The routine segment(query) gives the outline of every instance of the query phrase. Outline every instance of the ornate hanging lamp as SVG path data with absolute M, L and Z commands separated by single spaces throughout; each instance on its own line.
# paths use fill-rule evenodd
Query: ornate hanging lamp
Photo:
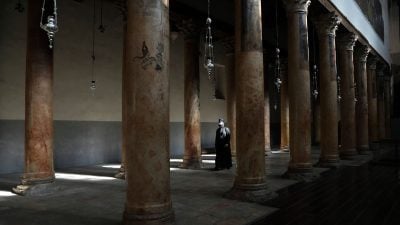
M 276 45 L 275 54 L 276 52 L 275 59 L 275 78 L 274 83 L 276 87 L 277 91 L 277 93 L 274 105 L 274 110 L 277 110 L 278 106 L 278 97 L 280 92 L 280 88 L 282 83 L 281 78 L 280 56 L 279 41 L 279 35 L 278 16 L 278 1 L 276 0 L 275 3 L 275 17 L 276 41 Z
M 93 16 L 92 35 L 92 53 L 91 58 L 92 62 L 91 75 L 90 90 L 92 91 L 92 95 L 94 95 L 94 91 L 96 90 L 96 83 L 95 70 L 94 72 L 95 66 L 95 58 L 96 60 L 95 53 L 95 39 L 96 27 L 95 29 L 96 23 L 96 0 L 93 0 Z
M 318 80 L 317 78 L 318 68 L 316 64 L 316 48 L 315 41 L 316 43 L 315 36 L 315 29 L 314 27 L 313 36 L 313 58 L 314 63 L 312 73 L 312 85 L 313 89 L 312 94 L 314 96 L 314 100 L 317 100 L 319 94 L 318 89 Z
M 338 74 L 337 79 L 337 99 L 340 104 L 341 101 L 341 78 Z
M 208 79 L 211 80 L 215 81 L 215 75 L 214 77 L 215 67 L 215 63 L 213 47 L 213 40 L 211 26 L 212 21 L 210 17 L 210 0 L 208 0 L 208 16 L 206 20 L 206 31 L 205 35 L 204 52 L 204 67 L 206 68 L 208 76 Z
M 17 2 L 14 9 L 17 11 L 21 13 L 24 12 L 25 8 L 23 6 L 21 2 L 21 0 L 17 0 L 19 1 Z
M 57 19 L 57 9 L 56 0 L 53 0 L 54 10 L 53 8 L 53 13 L 48 16 L 47 17 L 47 23 L 43 24 L 43 18 L 45 10 L 46 0 L 43 1 L 41 16 L 40 25 L 40 26 L 45 32 L 46 30 L 49 40 L 49 48 L 52 49 L 53 47 L 53 43 L 55 35 L 55 34 L 58 30 Z

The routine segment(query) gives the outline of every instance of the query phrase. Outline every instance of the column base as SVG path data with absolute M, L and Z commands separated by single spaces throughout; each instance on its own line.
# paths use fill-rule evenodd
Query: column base
M 123 217 L 123 225 L 161 225 L 159 224 L 168 225 L 174 225 L 175 215 L 174 217 L 174 212 L 171 208 L 171 210 L 164 213 L 152 214 L 145 214 L 147 215 L 141 214 L 128 214 L 125 210 Z
M 190 159 L 192 160 L 187 159 L 183 159 L 183 163 L 179 166 L 179 168 L 186 169 L 198 169 L 202 168 L 202 164 L 200 160 L 196 159 Z
M 320 158 L 318 163 L 316 165 L 317 167 L 328 168 L 337 168 L 339 165 L 340 160 L 338 155 L 331 155 L 329 156 L 325 156 Z
M 369 148 L 371 151 L 375 151 L 379 150 L 380 146 L 380 143 L 378 141 L 374 141 L 369 144 Z
M 290 151 L 289 146 L 280 146 L 280 151 L 283 152 L 289 152 Z
M 321 176 L 317 173 L 315 173 L 312 167 L 300 167 L 297 168 L 293 167 L 289 167 L 287 171 L 281 176 L 284 178 L 296 180 L 303 182 L 310 182 L 315 180 Z
M 269 200 L 278 196 L 275 192 L 268 190 L 266 183 L 261 183 L 263 184 L 234 184 L 234 186 L 223 196 L 230 199 L 231 199 L 248 202 L 264 203 Z
M 358 154 L 356 150 L 357 149 L 352 148 L 352 149 L 341 150 L 340 153 L 340 158 L 343 159 L 351 160 L 355 158 L 354 157 Z
M 32 184 L 22 184 L 12 188 L 12 192 L 18 195 L 25 196 L 43 196 L 51 194 L 60 190 L 60 187 L 56 186 L 56 185 L 53 181 L 52 183 Z
M 123 165 L 122 164 L 117 174 L 114 175 L 114 177 L 118 179 L 123 179 L 124 181 L 126 177 L 125 170 L 125 169 Z

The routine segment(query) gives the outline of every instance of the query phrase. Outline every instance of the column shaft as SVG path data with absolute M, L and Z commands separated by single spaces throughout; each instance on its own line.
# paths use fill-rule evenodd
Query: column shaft
M 287 67 L 287 63 L 283 64 L 282 65 L 281 74 L 281 78 L 282 84 L 281 82 L 280 97 L 280 118 L 281 122 L 280 125 L 281 129 L 280 134 L 280 147 L 281 151 L 288 151 L 289 149 L 289 109 L 288 88 L 288 80 Z
M 369 149 L 369 140 L 368 127 L 369 129 L 368 120 L 368 112 L 367 77 L 367 73 L 366 68 L 367 58 L 370 48 L 367 46 L 362 45 L 357 48 L 355 52 L 355 75 L 357 96 L 356 109 L 356 143 L 357 149 L 360 154 L 367 154 Z
M 249 201 L 265 201 L 267 197 L 264 150 L 264 94 L 263 65 L 261 11 L 261 0 L 236 0 L 236 18 L 240 18 L 240 22 L 236 24 L 236 40 L 240 42 L 236 44 L 235 52 L 237 56 L 238 73 L 236 77 L 237 117 L 237 167 L 233 189 L 228 193 L 228 197 Z
M 355 114 L 355 102 L 354 79 L 354 75 L 353 52 L 355 43 L 358 37 L 354 34 L 349 33 L 345 35 L 338 38 L 338 62 L 339 74 L 341 78 L 341 141 L 340 156 L 343 158 L 350 158 L 357 154 L 356 149 L 356 141 Z
M 310 87 L 309 57 L 308 34 L 307 19 L 308 7 L 311 1 L 307 0 L 286 0 L 288 23 L 288 31 L 291 37 L 288 43 L 288 77 L 289 99 L 290 105 L 289 109 L 290 135 L 290 159 L 288 173 L 298 173 L 309 172 L 312 170 L 311 155 L 311 110 Z
M 320 145 L 321 149 L 320 164 L 322 166 L 336 166 L 339 161 L 338 144 L 338 131 L 337 120 L 338 116 L 337 103 L 337 77 L 336 54 L 335 36 L 336 30 L 340 21 L 338 17 L 333 13 L 322 16 L 316 25 L 319 39 L 320 63 L 320 108 L 321 136 Z
M 236 101 L 235 68 L 235 54 L 232 52 L 226 54 L 226 65 L 228 66 L 226 72 L 227 76 L 227 117 L 229 126 L 228 126 L 231 132 L 231 153 L 234 158 L 236 157 Z
M 183 163 L 182 167 L 187 168 L 201 168 L 201 144 L 200 121 L 200 109 L 199 90 L 200 86 L 199 75 L 199 53 L 198 51 L 199 37 L 193 34 L 187 34 L 185 38 L 184 49 L 184 109 L 185 117 L 184 115 L 185 133 L 185 145 Z
M 373 143 L 378 141 L 378 132 L 377 101 L 377 97 L 376 76 L 376 59 L 374 58 L 370 58 L 367 73 L 367 79 L 368 101 L 368 130 L 370 146 L 371 150 L 376 148 L 371 146 L 373 145 L 375 144 Z
M 125 19 L 123 26 L 123 42 L 122 75 L 122 134 L 121 155 L 121 165 L 119 170 L 115 177 L 121 179 L 125 179 L 125 161 L 127 134 L 127 101 L 127 97 L 126 97 L 128 89 L 129 83 L 127 72 L 127 59 L 126 55 L 127 41 L 127 28 L 126 21 Z
M 169 5 L 168 0 L 154 0 L 140 1 L 128 0 L 127 5 L 127 47 L 126 52 L 127 62 L 127 73 L 129 85 L 126 93 L 127 103 L 127 134 L 126 146 L 127 192 L 123 224 L 169 224 L 173 219 L 173 212 L 170 191 L 169 150 L 169 30 Z
M 270 129 L 270 101 L 268 83 L 268 79 L 267 74 L 264 74 L 264 135 L 265 153 L 271 152 Z
M 385 137 L 386 139 L 390 139 L 391 137 L 391 97 L 391 81 L 390 77 L 386 76 L 385 79 L 385 100 L 384 98 L 385 104 Z
M 53 156 L 53 51 L 49 47 L 49 41 L 45 31 L 40 28 L 38 23 L 41 17 L 41 7 L 42 1 L 36 0 L 28 1 L 27 14 L 28 12 L 27 23 L 28 27 L 27 38 L 26 90 L 25 95 L 25 169 L 21 184 L 30 184 L 52 182 L 54 179 Z
M 379 71 L 380 73 L 378 79 L 378 100 L 377 104 L 378 110 L 378 137 L 380 141 L 385 139 L 385 131 L 386 133 L 385 124 L 385 105 L 384 98 L 385 100 L 384 93 L 385 95 L 384 84 L 384 76 L 383 71 Z

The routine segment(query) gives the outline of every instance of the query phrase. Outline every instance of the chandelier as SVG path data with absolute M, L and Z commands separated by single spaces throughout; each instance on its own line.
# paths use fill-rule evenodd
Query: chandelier
M 204 67 L 206 68 L 209 80 L 214 80 L 214 73 L 215 67 L 214 63 L 215 59 L 214 60 L 213 43 L 211 28 L 211 25 L 212 21 L 210 17 L 210 0 L 208 0 L 208 16 L 206 20 L 206 30 L 204 48 L 205 46 L 204 53 Z
M 277 91 L 277 95 L 275 97 L 274 110 L 277 110 L 278 106 L 278 97 L 279 95 L 282 82 L 281 79 L 281 73 L 280 58 L 279 39 L 279 35 L 278 16 L 278 1 L 275 1 L 275 20 L 276 40 L 276 47 L 275 51 L 276 55 L 275 60 L 275 79 L 274 83 L 276 87 Z
M 341 96 L 341 78 L 338 74 L 337 79 L 337 94 L 338 92 L 337 97 L 337 99 L 340 104 L 340 102 L 342 97 Z
M 43 17 L 45 10 L 45 6 L 46 0 L 43 1 L 41 16 L 40 25 L 40 26 L 43 30 L 47 32 L 47 35 L 49 39 L 49 48 L 52 49 L 53 47 L 53 42 L 55 34 L 58 30 L 57 21 L 57 11 L 56 0 L 53 0 L 54 4 L 54 9 L 52 14 L 47 17 L 47 23 L 45 24 L 43 24 Z
M 318 88 L 317 74 L 318 68 L 317 70 L 317 65 L 314 64 L 313 67 L 313 73 L 312 77 L 313 81 L 313 87 L 312 96 L 313 94 L 315 101 L 318 97 L 318 93 L 319 95 Z

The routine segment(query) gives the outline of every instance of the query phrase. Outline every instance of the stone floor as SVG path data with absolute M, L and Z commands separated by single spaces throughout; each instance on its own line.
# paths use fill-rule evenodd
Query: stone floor
M 125 200 L 125 181 L 112 178 L 118 169 L 119 165 L 96 165 L 92 166 L 66 169 L 57 171 L 55 187 L 57 191 L 52 194 L 40 197 L 23 197 L 13 195 L 10 190 L 19 183 L 19 174 L 0 174 L 0 225 L 92 225 L 120 224 Z M 242 225 L 251 223 L 262 219 L 278 210 L 278 207 L 230 200 L 222 197 L 232 186 L 234 178 L 235 170 L 210 171 L 209 169 L 214 167 L 213 155 L 203 155 L 204 169 L 195 170 L 179 169 L 180 159 L 171 159 L 171 185 L 173 205 L 175 212 L 177 225 L 208 225 L 212 224 L 221 225 Z M 280 177 L 286 170 L 289 159 L 289 153 L 272 152 L 266 158 L 266 171 L 270 190 L 275 192 L 296 184 L 299 181 L 286 179 Z M 370 160 L 373 156 L 357 156 L 356 160 L 349 161 L 345 160 L 341 162 L 341 166 L 359 166 Z M 317 162 L 319 155 L 319 150 L 313 149 L 313 161 Z M 323 173 L 329 169 L 315 168 L 316 173 Z

